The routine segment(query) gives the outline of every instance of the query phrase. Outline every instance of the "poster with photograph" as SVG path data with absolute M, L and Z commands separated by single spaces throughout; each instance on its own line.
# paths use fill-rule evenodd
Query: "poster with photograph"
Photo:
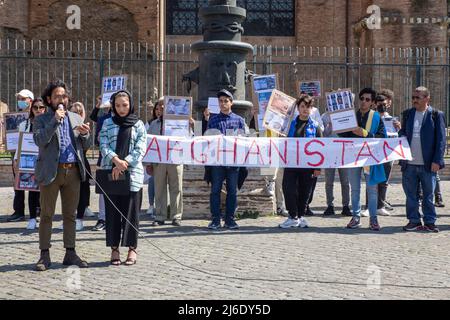
M 252 88 L 254 92 L 265 90 L 272 90 L 277 88 L 277 76 L 276 74 L 272 74 L 270 75 L 262 75 L 256 76 L 252 78 Z
M 302 81 L 298 82 L 298 93 L 301 94 L 302 92 L 311 96 L 315 98 L 321 97 L 321 81 L 319 80 L 313 80 L 311 81 Z
M 390 117 L 385 117 L 382 119 L 385 127 L 386 131 L 388 137 L 398 137 L 398 133 L 395 127 L 394 126 L 394 122 L 399 121 L 399 118 L 397 117 L 388 116 Z
M 354 107 L 353 95 L 350 89 L 342 89 L 344 90 L 340 90 L 326 93 L 327 109 L 328 112 L 334 112 L 336 111 L 350 109 Z
M 263 129 L 263 121 L 266 110 L 273 90 L 263 90 L 255 93 L 257 102 L 258 110 L 257 119 L 258 117 L 258 129 Z
M 19 126 L 21 122 L 26 121 L 28 118 L 28 112 L 18 112 L 16 113 L 5 113 L 4 116 L 4 121 L 5 131 L 8 132 L 16 132 L 19 130 Z
M 296 99 L 278 90 L 273 90 L 272 94 L 267 106 L 265 115 L 263 121 L 263 126 L 267 129 L 274 131 L 285 137 L 288 133 L 289 127 L 294 115 L 295 109 L 295 103 Z
M 20 156 L 18 165 L 19 171 L 30 171 L 34 172 L 36 165 L 38 154 L 34 153 L 21 153 Z
M 163 134 L 166 136 L 189 137 L 190 137 L 190 125 L 189 120 L 167 119 L 165 119 L 164 122 Z
M 102 103 L 103 105 L 110 101 L 111 96 L 116 92 L 120 90 L 126 90 L 127 76 L 128 75 L 118 75 L 114 76 L 104 77 L 102 79 Z
M 168 115 L 173 116 L 186 117 L 190 117 L 192 113 L 192 97 L 169 96 L 164 97 L 164 116 Z
M 39 191 L 39 186 L 36 180 L 35 181 L 35 176 L 34 172 L 20 172 L 16 175 L 15 184 L 15 188 L 16 190 L 35 191 Z

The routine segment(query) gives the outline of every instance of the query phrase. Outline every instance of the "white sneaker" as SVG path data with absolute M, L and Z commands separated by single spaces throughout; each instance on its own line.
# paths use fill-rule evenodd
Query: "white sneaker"
M 362 218 L 363 217 L 369 217 L 369 211 L 367 208 L 366 210 L 362 210 L 360 214 Z
M 97 216 L 91 211 L 92 210 L 88 207 L 85 209 L 84 216 L 89 217 L 93 217 Z
M 384 216 L 390 216 L 390 214 L 386 209 L 382 208 L 377 210 L 377 215 Z
M 309 227 L 309 223 L 307 221 L 304 217 L 300 217 L 299 222 L 299 227 L 302 228 L 307 228 Z
M 27 226 L 27 230 L 32 230 L 36 229 L 37 222 L 36 219 L 30 219 Z
M 267 184 L 265 189 L 265 193 L 271 196 L 274 196 L 275 190 L 275 183 L 276 182 L 272 181 Z
M 153 215 L 154 213 L 154 207 L 152 206 L 150 206 L 148 210 L 147 209 L 146 214 Z
M 283 229 L 289 228 L 298 227 L 300 223 L 299 219 L 295 219 L 289 218 L 278 226 L 281 228 L 285 228 Z
M 76 219 L 76 231 L 82 231 L 84 227 L 83 224 L 83 220 L 79 219 Z

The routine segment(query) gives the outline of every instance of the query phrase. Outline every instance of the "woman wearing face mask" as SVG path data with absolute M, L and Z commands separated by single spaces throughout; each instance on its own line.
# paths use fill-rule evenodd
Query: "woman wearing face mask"
M 143 186 L 144 172 L 142 163 L 146 150 L 146 131 L 143 123 L 134 112 L 130 94 L 125 91 L 119 91 L 111 97 L 112 117 L 104 121 L 100 134 L 100 149 L 103 157 L 101 164 L 102 169 L 112 169 L 112 180 L 117 180 L 128 171 L 130 175 L 130 186 L 128 195 L 110 195 L 111 202 L 105 195 L 106 223 L 106 245 L 111 248 L 111 265 L 121 265 L 119 247 L 122 237 L 122 246 L 129 247 L 128 255 L 124 265 L 132 265 L 136 263 L 137 252 L 136 254 L 139 223 L 139 192 Z M 127 219 L 122 218 L 116 207 Z
M 33 127 L 34 119 L 38 116 L 46 111 L 46 108 L 42 99 L 38 98 L 31 101 L 31 107 L 29 110 L 29 115 L 28 119 L 20 123 L 18 128 L 20 132 L 33 132 Z M 33 230 L 36 228 L 37 222 L 36 218 L 39 213 L 40 209 L 39 196 L 40 198 L 40 192 L 29 191 L 28 202 L 30 214 L 30 219 L 27 226 L 27 230 Z M 25 208 L 24 204 L 25 196 L 25 191 L 21 190 L 15 190 L 14 205 L 14 209 L 15 213 L 10 217 L 11 221 L 19 221 L 24 219 L 24 212 Z M 14 158 L 14 168 L 16 171 L 18 167 L 17 158 L 17 152 Z

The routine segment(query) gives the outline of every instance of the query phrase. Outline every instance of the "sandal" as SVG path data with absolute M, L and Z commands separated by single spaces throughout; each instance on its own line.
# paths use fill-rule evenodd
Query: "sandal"
M 112 259 L 111 257 L 111 262 L 110 260 L 111 265 L 118 266 L 122 263 L 121 262 L 120 258 L 116 259 Z M 118 249 L 118 247 L 112 247 L 111 250 L 112 248 L 112 253 L 118 253 L 120 256 L 120 253 Z
M 128 256 L 125 262 L 124 263 L 125 265 L 130 266 L 136 264 L 137 261 L 136 258 L 131 258 Z M 129 252 L 134 252 L 137 256 L 136 248 L 129 248 L 128 255 L 131 253 Z

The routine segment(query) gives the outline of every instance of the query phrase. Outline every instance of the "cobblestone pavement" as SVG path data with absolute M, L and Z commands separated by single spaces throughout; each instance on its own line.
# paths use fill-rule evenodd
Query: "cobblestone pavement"
M 142 214 L 141 230 L 146 239 L 140 239 L 136 266 L 110 266 L 108 262 L 110 251 L 105 246 L 105 233 L 89 231 L 96 221 L 93 217 L 85 221 L 85 231 L 77 233 L 77 252 L 90 263 L 90 268 L 81 270 L 69 269 L 62 266 L 64 251 L 62 247 L 62 231 L 54 229 L 52 255 L 53 266 L 48 272 L 36 272 L 32 270 L 38 258 L 38 233 L 25 230 L 26 222 L 3 223 L 11 212 L 13 193 L 11 188 L 0 188 L 2 203 L 0 210 L 0 299 L 294 299 L 450 299 L 450 293 L 450 197 L 450 181 L 442 181 L 448 208 L 438 208 L 440 233 L 404 232 L 400 229 L 405 223 L 404 196 L 400 184 L 393 184 L 389 190 L 389 199 L 396 209 L 390 217 L 380 217 L 381 232 L 368 231 L 368 218 L 363 218 L 364 229 L 348 230 L 344 228 L 349 219 L 341 216 L 325 217 L 320 214 L 324 208 L 324 183 L 318 183 L 313 205 L 317 215 L 308 219 L 311 225 L 309 229 L 282 230 L 276 227 L 284 218 L 271 216 L 239 221 L 241 229 L 233 231 L 223 230 L 211 232 L 206 229 L 207 220 L 186 220 L 182 227 L 162 226 L 152 228 L 148 219 Z M 182 266 L 164 255 L 156 246 L 184 265 L 205 271 L 204 273 Z M 97 196 L 92 194 L 91 209 L 97 210 Z M 60 216 L 56 215 L 54 226 L 61 225 Z M 123 260 L 126 253 L 125 248 L 121 250 Z M 340 192 L 337 187 L 336 194 L 339 199 Z

